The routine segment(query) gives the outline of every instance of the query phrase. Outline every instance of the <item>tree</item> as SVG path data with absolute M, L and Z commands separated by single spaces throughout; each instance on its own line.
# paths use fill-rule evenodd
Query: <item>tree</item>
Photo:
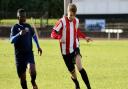
M 45 15 L 47 13 L 48 13 L 48 17 L 51 18 L 58 18 L 62 16 L 63 14 L 63 0 L 23 0 L 19 2 L 19 0 L 0 0 L 0 13 L 2 12 L 5 14 L 3 14 L 4 16 L 3 17 L 7 18 L 16 17 L 16 14 L 17 9 L 22 8 L 23 8 L 28 12 L 34 12 L 35 17 L 39 17 Z M 14 14 L 9 14 L 9 12 L 14 13 L 16 13 Z M 2 18 L 1 15 L 0 16 L 0 18 Z M 29 14 L 32 15 L 34 14 Z

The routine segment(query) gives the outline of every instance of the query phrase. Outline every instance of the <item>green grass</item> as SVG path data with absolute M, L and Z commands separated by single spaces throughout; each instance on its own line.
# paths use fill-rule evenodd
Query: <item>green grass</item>
M 11 26 L 15 24 L 15 22 L 16 24 L 18 20 L 16 19 L 4 19 L 0 20 L 0 25 L 7 26 Z M 57 21 L 57 19 L 48 19 L 48 26 L 49 25 L 55 25 L 55 24 Z M 35 19 L 33 20 L 35 25 L 38 26 L 40 26 L 40 22 L 41 24 L 40 19 Z M 42 21 L 43 25 L 46 25 L 47 21 L 46 19 L 43 19 Z M 32 24 L 31 19 L 32 18 L 28 18 L 27 21 L 28 23 Z
M 107 41 L 109 40 L 103 41 L 94 41 L 91 43 L 86 43 L 83 39 L 79 42 L 81 43 L 81 47 L 82 59 L 83 66 L 86 70 L 88 74 L 92 88 L 93 89 L 128 89 L 128 41 Z M 43 50 L 43 54 L 42 56 L 38 56 L 37 51 L 35 45 L 34 46 L 34 50 L 36 62 L 37 74 L 37 81 L 39 88 L 40 89 L 74 89 L 74 85 L 70 78 L 70 74 L 67 70 L 60 53 L 59 45 L 58 41 L 52 40 L 42 40 L 41 38 L 40 43 Z M 21 89 L 18 77 L 16 73 L 16 69 L 15 65 L 14 54 L 13 45 L 10 44 L 8 40 L 0 40 L 0 89 Z M 78 79 L 80 83 L 81 89 L 86 89 L 84 84 L 81 78 L 79 72 L 78 74 Z M 28 85 L 29 89 L 31 89 L 30 79 L 28 71 L 27 70 L 27 75 Z

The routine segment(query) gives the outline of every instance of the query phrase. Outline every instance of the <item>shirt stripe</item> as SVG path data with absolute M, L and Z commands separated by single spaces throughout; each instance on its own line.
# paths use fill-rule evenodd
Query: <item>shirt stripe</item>
M 69 54 L 71 52 L 69 51 L 70 45 L 70 24 L 67 17 L 65 17 L 66 21 L 66 54 Z

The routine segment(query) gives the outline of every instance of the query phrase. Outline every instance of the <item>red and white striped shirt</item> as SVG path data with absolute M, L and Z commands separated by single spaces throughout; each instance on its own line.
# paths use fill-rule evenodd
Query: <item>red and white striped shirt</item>
M 78 39 L 79 33 L 82 34 L 80 36 L 84 37 L 86 36 L 81 33 L 80 32 L 81 31 L 77 31 L 79 23 L 79 21 L 76 17 L 73 21 L 69 21 L 69 20 L 65 15 L 64 17 L 60 19 L 54 27 L 52 33 L 51 32 L 51 37 L 55 39 L 60 39 L 60 45 L 62 54 L 65 55 L 73 52 L 75 48 L 79 47 L 79 43 Z M 58 33 L 58 34 L 55 33 L 59 32 Z

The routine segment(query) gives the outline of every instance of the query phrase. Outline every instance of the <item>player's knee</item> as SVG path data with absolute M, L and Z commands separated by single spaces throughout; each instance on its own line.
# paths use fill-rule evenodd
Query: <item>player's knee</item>
M 29 69 L 30 75 L 36 75 L 36 71 L 35 68 L 30 67 L 32 68 Z
M 78 70 L 80 71 L 82 69 L 82 65 L 80 60 L 82 59 L 76 59 L 76 65 Z
M 32 73 L 31 74 L 31 82 L 35 82 L 36 78 L 36 72 Z
M 81 59 L 83 57 L 79 54 L 77 54 L 76 57 L 76 59 Z
M 31 64 L 30 62 L 30 70 L 35 70 L 35 68 L 36 70 L 35 65 L 33 61 L 34 61 L 34 58 Z
M 75 69 L 74 68 L 71 72 L 70 70 L 71 74 L 73 74 L 75 73 Z
M 31 70 L 30 73 L 32 75 L 36 75 L 36 71 L 35 70 Z
M 19 76 L 19 77 L 21 81 L 26 81 L 26 74 L 24 73 Z
M 32 72 L 30 75 L 34 77 L 36 77 L 36 72 Z
M 79 64 L 76 64 L 78 71 L 79 71 L 83 68 L 81 63 L 77 63 Z
M 78 71 L 82 70 L 84 68 L 81 66 L 77 66 Z
M 71 72 L 70 72 L 73 78 L 76 79 L 76 73 L 74 68 Z

